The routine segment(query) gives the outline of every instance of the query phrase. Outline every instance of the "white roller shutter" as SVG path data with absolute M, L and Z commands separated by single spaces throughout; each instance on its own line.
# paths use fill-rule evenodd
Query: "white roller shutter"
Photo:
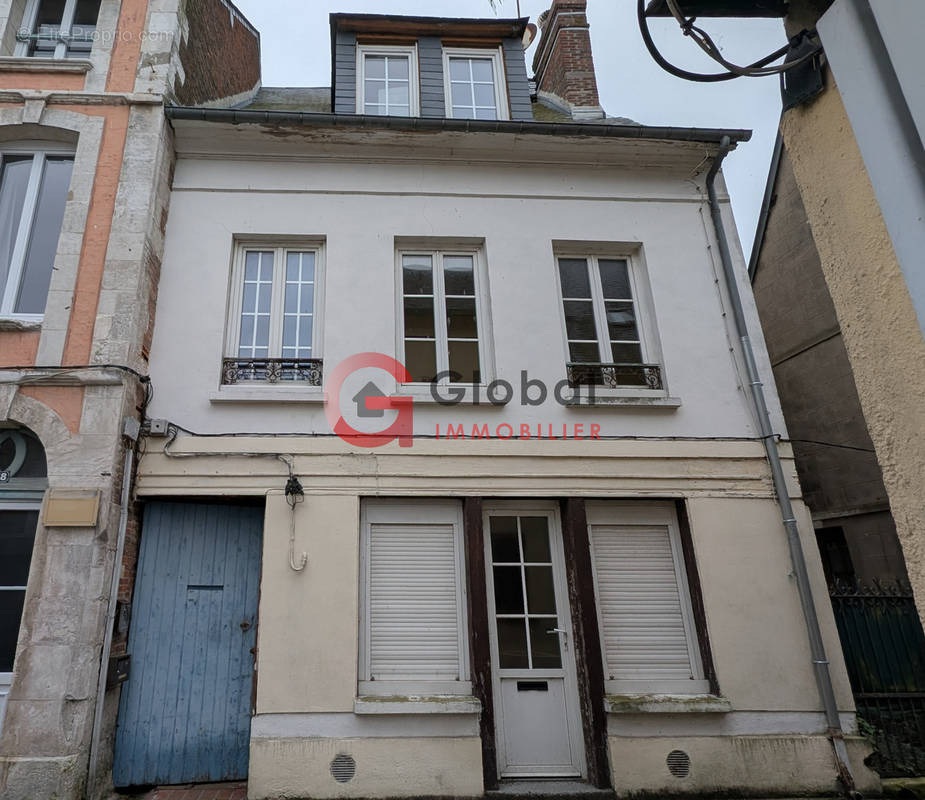
M 460 680 L 459 598 L 456 530 L 454 524 L 374 523 L 369 526 L 368 602 L 369 606 L 369 672 L 372 680 Z
M 608 680 L 683 680 L 695 677 L 675 556 L 669 526 L 655 525 L 624 525 L 592 524 L 590 528 L 596 576 L 596 583 Z

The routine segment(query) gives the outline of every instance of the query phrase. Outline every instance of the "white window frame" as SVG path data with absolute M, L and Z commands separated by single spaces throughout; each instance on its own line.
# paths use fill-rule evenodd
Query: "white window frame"
M 357 46 L 356 83 L 356 114 L 366 114 L 365 83 L 366 78 L 365 74 L 366 56 L 407 57 L 409 62 L 409 101 L 410 109 L 409 116 L 414 117 L 420 115 L 420 92 L 419 69 L 417 45 L 371 45 L 361 44 Z
M 446 118 L 453 118 L 453 107 L 451 89 L 450 66 L 450 59 L 455 57 L 485 59 L 491 59 L 493 63 L 493 73 L 495 77 L 495 96 L 497 112 L 497 120 L 509 120 L 510 116 L 505 66 L 501 48 L 466 48 L 444 47 L 443 52 L 443 61 L 444 83 Z
M 11 255 L 10 265 L 6 285 L 0 300 L 0 318 L 13 319 L 28 322 L 42 322 L 44 314 L 32 314 L 16 313 L 14 309 L 21 286 L 29 246 L 34 228 L 39 194 L 47 157 L 52 156 L 75 158 L 75 151 L 73 147 L 51 143 L 25 141 L 12 143 L 0 147 L 0 169 L 3 159 L 12 156 L 33 156 L 33 161 L 20 219 L 20 225 Z M 21 223 L 28 220 L 28 224 Z
M 430 696 L 453 695 L 471 696 L 472 692 L 469 664 L 466 564 L 464 546 L 464 526 L 462 502 L 458 500 L 428 499 L 417 501 L 381 499 L 363 499 L 361 506 L 359 616 L 358 696 Z M 369 609 L 370 525 L 420 523 L 454 525 L 456 564 L 457 629 L 460 679 L 456 681 L 416 679 L 412 680 L 372 680 L 370 662 L 370 613 Z
M 0 672 L 0 735 L 2 735 L 4 717 L 7 699 L 15 672 Z M 35 511 L 40 513 L 42 505 L 41 500 L 29 501 L 25 500 L 20 502 L 3 500 L 2 494 L 0 494 L 0 512 L 7 511 Z M 3 586 L 2 591 L 28 591 L 28 586 Z M 43 495 L 44 491 L 37 494 Z
M 591 527 L 595 525 L 664 526 L 668 528 L 683 621 L 693 677 L 691 680 L 629 680 L 604 680 L 605 693 L 617 695 L 664 694 L 710 694 L 710 683 L 705 676 L 699 643 L 699 635 L 693 612 L 691 596 L 676 510 L 670 503 L 602 501 L 586 504 L 586 519 L 588 527 L 588 543 L 591 556 L 597 618 L 601 639 L 602 661 L 605 676 L 610 675 L 603 633 L 604 628 Z
M 66 0 L 63 11 L 59 34 L 60 39 L 56 46 L 53 58 L 58 59 L 68 58 L 68 38 L 71 34 L 78 0 Z M 34 35 L 37 18 L 42 0 L 28 0 L 23 16 L 22 30 L 29 31 L 30 35 Z M 16 43 L 15 57 L 29 57 L 42 58 L 43 56 L 29 56 L 30 41 L 20 41 Z M 90 50 L 85 56 L 89 58 Z
M 598 355 L 606 357 L 600 363 L 604 364 L 613 363 L 602 284 L 597 264 L 599 260 L 622 260 L 627 262 L 643 364 L 657 364 L 662 370 L 662 390 L 635 386 L 621 386 L 615 389 L 594 387 L 594 394 L 598 396 L 660 397 L 668 395 L 668 386 L 651 287 L 649 283 L 646 265 L 639 247 L 617 246 L 606 244 L 589 243 L 584 246 L 574 243 L 554 243 L 553 262 L 555 279 L 558 290 L 558 304 L 565 363 L 572 363 L 565 315 L 564 296 L 559 265 L 559 259 L 585 259 L 589 264 L 589 268 L 595 328 L 598 339 Z M 584 393 L 587 387 L 581 387 L 580 393 Z
M 269 351 L 267 358 L 274 359 L 282 358 L 282 344 L 284 315 L 286 252 L 313 252 L 315 256 L 312 339 L 312 359 L 323 359 L 324 301 L 324 242 L 318 239 L 304 240 L 271 240 L 249 239 L 236 242 L 230 288 L 230 297 L 224 359 L 245 358 L 238 355 L 244 287 L 244 274 L 246 254 L 250 252 L 274 252 L 272 297 L 271 301 Z M 296 384 L 284 380 L 274 385 L 291 388 Z
M 436 368 L 438 373 L 449 371 L 449 354 L 446 318 L 446 297 L 442 258 L 446 256 L 473 256 L 476 310 L 481 381 L 477 386 L 486 386 L 492 382 L 495 374 L 491 336 L 489 308 L 489 293 L 487 287 L 487 264 L 483 245 L 459 244 L 449 241 L 445 243 L 428 242 L 419 247 L 411 243 L 399 243 L 396 248 L 397 346 L 398 360 L 405 364 L 404 301 L 402 258 L 406 255 L 429 256 L 434 259 L 434 296 L 436 352 Z M 437 386 L 472 387 L 477 384 L 462 382 L 452 384 L 448 378 L 441 378 Z M 404 385 L 411 387 L 430 387 L 430 382 L 412 382 Z

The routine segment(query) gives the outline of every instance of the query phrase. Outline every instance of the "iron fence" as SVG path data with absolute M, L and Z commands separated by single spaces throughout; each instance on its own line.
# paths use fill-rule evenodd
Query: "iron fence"
M 903 583 L 876 583 L 870 584 L 837 582 L 830 587 L 830 595 L 862 730 L 872 739 L 876 751 L 869 764 L 883 777 L 925 776 L 925 638 L 910 587 Z

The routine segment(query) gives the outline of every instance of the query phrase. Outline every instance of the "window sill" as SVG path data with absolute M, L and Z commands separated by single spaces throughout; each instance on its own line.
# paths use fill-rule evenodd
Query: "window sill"
M 210 393 L 209 397 L 210 403 L 268 403 L 272 404 L 281 403 L 325 403 L 325 393 L 321 387 L 307 387 L 289 386 L 278 384 L 268 385 L 255 383 L 254 385 L 245 385 L 223 386 L 216 392 Z
M 681 407 L 682 403 L 680 398 L 669 396 L 666 392 L 660 391 L 598 389 L 592 395 L 583 393 L 566 402 L 566 407 L 593 407 L 624 406 L 666 408 L 672 409 Z
M 0 331 L 14 331 L 18 332 L 31 331 L 41 331 L 43 320 L 43 315 L 6 315 L 0 317 Z
M 605 709 L 607 713 L 616 714 L 657 713 L 729 713 L 732 709 L 732 703 L 724 697 L 707 694 L 643 694 L 617 695 L 607 694 L 605 698 Z
M 406 384 L 398 387 L 395 395 L 413 398 L 415 404 L 429 404 L 450 407 L 476 405 L 481 408 L 503 408 L 511 401 L 507 400 L 503 403 L 494 403 L 489 400 L 487 392 L 487 385 L 460 384 L 442 385 L 437 387 L 437 392 L 440 397 L 446 398 L 446 402 L 442 402 L 434 398 L 430 384 Z M 455 399 L 461 390 L 463 393 L 459 400 Z M 479 397 L 476 403 L 476 393 Z M 449 402 L 450 398 L 454 402 Z
M 436 696 L 365 696 L 357 697 L 354 702 L 354 713 L 358 715 L 396 714 L 405 715 L 444 714 L 479 714 L 481 710 L 481 703 L 476 697 L 462 695 L 440 695 Z
M 0 57 L 0 71 L 52 73 L 88 73 L 93 67 L 92 61 L 85 59 L 63 58 L 62 59 L 42 57 Z

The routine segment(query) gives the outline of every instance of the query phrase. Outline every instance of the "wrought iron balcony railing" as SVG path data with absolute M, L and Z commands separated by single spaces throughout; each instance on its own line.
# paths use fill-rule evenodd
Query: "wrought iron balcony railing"
M 568 384 L 572 387 L 588 385 L 614 389 L 621 388 L 640 388 L 654 390 L 664 389 L 661 366 L 652 364 L 610 363 L 579 363 L 571 362 L 567 364 Z
M 323 382 L 323 361 L 319 359 L 275 359 L 227 358 L 223 360 L 222 385 L 232 385 L 245 382 L 258 382 L 274 384 L 284 382 L 291 382 L 320 387 Z

